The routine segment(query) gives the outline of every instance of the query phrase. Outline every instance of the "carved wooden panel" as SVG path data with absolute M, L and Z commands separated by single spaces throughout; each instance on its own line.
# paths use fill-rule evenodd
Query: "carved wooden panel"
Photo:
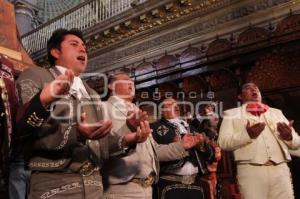
M 259 85 L 261 89 L 266 90 L 273 89 L 286 88 L 296 86 L 300 86 L 300 55 L 299 51 L 288 52 L 274 52 L 266 55 L 259 59 L 251 69 L 246 78 L 248 81 L 252 81 Z
M 237 45 L 240 46 L 249 44 L 257 42 L 264 40 L 268 38 L 268 34 L 267 30 L 266 30 L 262 28 L 252 27 L 243 32 L 239 35 Z
M 178 86 L 174 83 L 170 82 L 166 82 L 166 83 L 161 84 L 158 86 L 158 90 L 162 99 L 166 97 L 174 96 L 172 97 L 176 98 L 177 94 L 178 91 L 179 93 L 179 89 Z
M 229 51 L 231 48 L 231 44 L 228 40 L 224 39 L 218 39 L 209 44 L 209 46 L 206 53 L 207 56 L 211 56 L 222 52 Z
M 292 31 L 299 30 L 300 28 L 300 14 L 296 14 L 298 15 L 292 15 L 284 19 L 280 22 L 278 24 L 275 32 L 276 32 L 277 36 L 278 35 L 284 34 Z
M 185 93 L 196 92 L 196 93 L 205 92 L 207 90 L 207 86 L 205 80 L 203 78 L 196 76 L 192 76 L 190 77 L 184 78 L 182 81 L 182 89 Z
M 231 71 L 223 70 L 219 70 L 221 71 L 216 71 L 211 74 L 209 80 L 210 85 L 213 91 L 217 91 L 234 88 L 237 86 L 238 79 L 237 78 Z

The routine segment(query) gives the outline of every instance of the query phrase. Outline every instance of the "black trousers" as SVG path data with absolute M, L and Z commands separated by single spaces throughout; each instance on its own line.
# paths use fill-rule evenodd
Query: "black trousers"
M 173 181 L 168 180 L 160 178 L 158 182 L 154 187 L 153 192 L 153 198 L 156 199 L 204 199 L 204 192 L 199 180 L 197 180 L 192 184 L 184 184 L 179 182 Z

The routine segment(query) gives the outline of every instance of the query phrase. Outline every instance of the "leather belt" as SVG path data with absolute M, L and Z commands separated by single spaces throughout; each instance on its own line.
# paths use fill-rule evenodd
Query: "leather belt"
M 277 164 L 271 160 L 269 160 L 262 165 L 267 166 L 272 166 Z
M 155 176 L 154 174 L 150 174 L 147 178 L 134 178 L 130 181 L 136 183 L 140 185 L 145 188 L 152 186 L 152 184 L 153 184 L 155 180 Z
M 267 161 L 263 164 L 253 163 L 241 163 L 237 165 L 246 165 L 246 164 L 254 166 L 275 166 L 281 164 L 281 163 L 278 164 L 272 161 L 273 160 L 269 160 Z
M 196 180 L 197 174 L 192 174 L 194 175 L 164 175 L 160 177 L 160 178 L 171 181 L 179 182 L 183 184 L 189 185 L 194 183 Z

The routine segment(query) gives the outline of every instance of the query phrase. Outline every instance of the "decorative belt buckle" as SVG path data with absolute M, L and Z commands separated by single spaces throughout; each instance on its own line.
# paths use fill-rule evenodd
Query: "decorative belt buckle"
M 147 179 L 141 180 L 141 183 L 142 187 L 146 188 L 150 186 L 154 183 L 154 176 L 151 175 L 146 178 Z
M 269 160 L 262 165 L 264 166 L 272 166 L 276 164 L 271 160 Z
M 92 175 L 92 174 L 95 170 L 96 168 L 91 162 L 87 161 L 88 162 L 84 162 L 79 171 L 80 174 L 85 177 Z
M 194 177 L 192 176 L 182 176 L 182 181 L 181 179 L 182 184 L 190 185 L 190 184 L 194 183 Z

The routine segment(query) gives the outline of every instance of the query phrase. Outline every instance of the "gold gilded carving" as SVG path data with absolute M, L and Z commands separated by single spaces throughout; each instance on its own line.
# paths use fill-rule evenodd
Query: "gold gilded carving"
M 7 1 L 0 0 L 0 53 L 12 58 L 12 61 L 17 62 L 14 65 L 15 70 L 20 71 L 29 66 L 33 66 L 34 64 L 30 57 L 25 50 L 24 50 L 17 32 L 15 18 L 14 6 L 10 3 Z
M 166 14 L 163 10 L 157 9 L 153 10 L 152 9 L 151 13 L 153 17 L 160 18 L 164 18 Z
M 99 48 L 115 43 L 115 42 L 132 36 L 140 32 L 145 31 L 154 27 L 160 26 L 169 21 L 175 20 L 185 15 L 187 15 L 200 9 L 204 10 L 210 7 L 218 4 L 223 2 L 220 0 L 208 0 L 204 1 L 188 0 L 177 0 L 166 4 L 161 7 L 153 9 L 134 18 L 128 20 L 118 25 L 118 24 L 115 25 L 108 30 L 105 30 L 101 33 L 105 36 L 101 40 L 94 38 L 90 39 L 95 41 L 92 41 L 88 44 L 88 48 L 92 51 Z
M 191 0 L 180 0 L 180 4 L 186 6 L 191 6 L 192 4 Z
M 3 47 L 0 46 L 0 53 L 8 56 L 9 57 L 19 61 L 22 61 L 22 54 L 19 52 Z
M 144 23 L 149 23 L 150 21 L 150 17 L 145 14 L 144 14 L 139 17 L 141 22 Z
M 125 22 L 124 21 L 124 26 L 130 30 L 137 30 L 138 29 L 140 25 L 138 21 L 136 20 L 130 20 Z

